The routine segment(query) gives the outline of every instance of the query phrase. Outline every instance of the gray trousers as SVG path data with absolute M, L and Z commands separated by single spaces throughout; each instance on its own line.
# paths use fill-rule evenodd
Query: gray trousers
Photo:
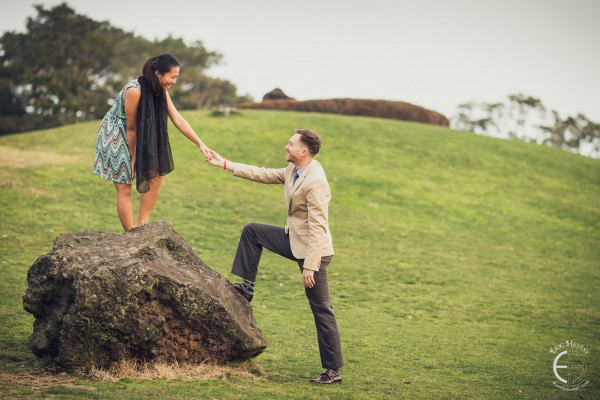
M 305 292 L 309 302 L 314 318 L 317 332 L 318 342 L 322 367 L 328 369 L 340 369 L 343 365 L 343 360 L 340 337 L 335 314 L 330 301 L 327 273 L 327 268 L 333 256 L 326 256 L 321 259 L 320 269 L 314 273 L 315 284 L 314 288 L 305 288 Z M 286 258 L 297 262 L 302 272 L 304 260 L 295 258 L 292 253 L 289 238 L 285 232 L 284 228 L 272 225 L 257 223 L 250 223 L 243 228 L 232 269 L 232 273 L 250 281 L 255 282 L 263 247 Z

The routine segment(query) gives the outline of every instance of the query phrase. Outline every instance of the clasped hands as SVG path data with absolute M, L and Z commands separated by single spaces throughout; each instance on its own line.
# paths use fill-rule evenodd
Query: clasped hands
M 204 146 L 200 148 L 204 156 L 206 161 L 210 164 L 214 166 L 223 167 L 224 165 L 224 158 L 217 153 L 211 149 L 205 146 Z

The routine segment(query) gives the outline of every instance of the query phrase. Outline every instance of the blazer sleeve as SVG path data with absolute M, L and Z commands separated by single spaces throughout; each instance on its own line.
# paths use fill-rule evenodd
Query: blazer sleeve
M 331 193 L 327 184 L 323 183 L 311 189 L 307 195 L 308 222 L 309 230 L 309 236 L 305 259 L 303 268 L 318 271 L 320 266 L 324 245 L 327 241 L 328 231 L 328 207 L 331 197 Z
M 239 163 L 231 163 L 233 168 L 233 175 L 239 177 L 261 183 L 268 184 L 281 184 L 285 183 L 285 173 L 288 168 L 275 169 L 258 167 Z

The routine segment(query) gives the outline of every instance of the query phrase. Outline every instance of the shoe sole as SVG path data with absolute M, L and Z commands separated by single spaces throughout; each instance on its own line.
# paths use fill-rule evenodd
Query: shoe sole
M 319 385 L 336 384 L 341 384 L 342 382 L 342 380 L 339 380 L 326 383 L 322 382 L 317 382 L 310 380 L 311 383 Z

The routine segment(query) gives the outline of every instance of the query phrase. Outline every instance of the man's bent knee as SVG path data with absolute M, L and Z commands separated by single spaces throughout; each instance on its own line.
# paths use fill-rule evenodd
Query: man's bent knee
M 249 223 L 244 226 L 242 234 L 246 235 L 250 235 L 254 236 L 256 231 L 259 226 L 259 223 L 255 222 L 250 222 L 252 223 Z

